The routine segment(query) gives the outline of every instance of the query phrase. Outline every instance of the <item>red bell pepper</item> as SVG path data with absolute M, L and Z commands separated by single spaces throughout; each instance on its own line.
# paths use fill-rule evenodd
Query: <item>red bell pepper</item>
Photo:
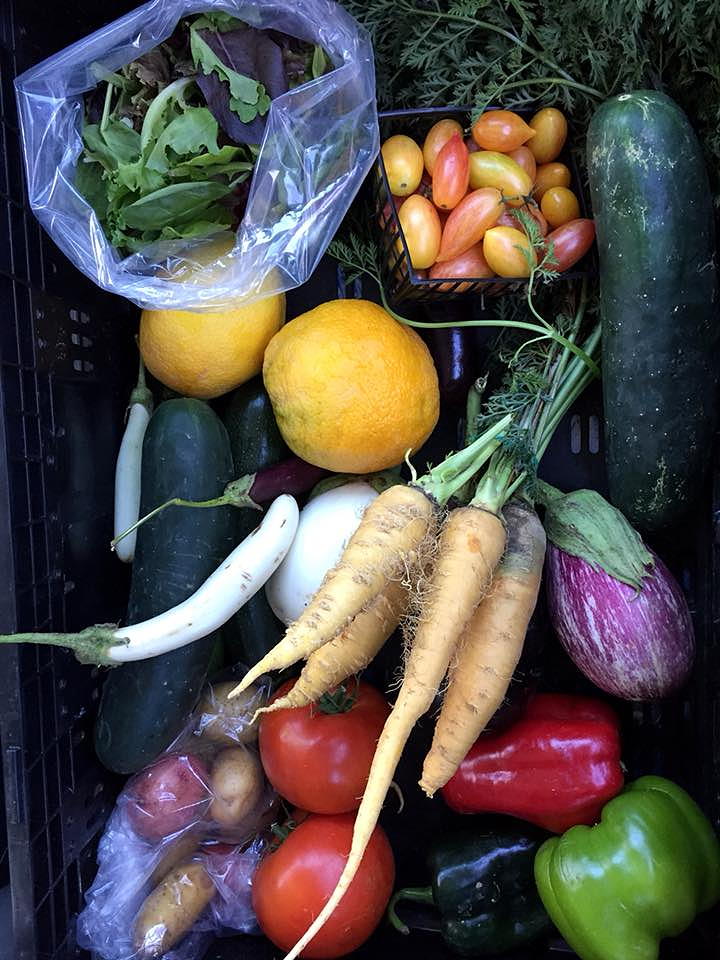
M 602 807 L 623 788 L 618 721 L 612 709 L 603 702 L 590 698 L 569 695 L 539 694 L 531 700 L 518 721 L 503 732 L 481 736 L 473 746 L 455 774 L 441 792 L 446 802 L 456 812 L 472 814 L 487 812 L 506 814 L 528 821 L 555 833 L 562 833 L 577 824 L 591 825 L 598 820 Z

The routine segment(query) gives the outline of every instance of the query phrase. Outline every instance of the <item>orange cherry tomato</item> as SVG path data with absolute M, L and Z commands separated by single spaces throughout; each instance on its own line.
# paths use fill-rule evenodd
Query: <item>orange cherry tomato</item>
M 473 138 L 480 148 L 484 150 L 507 152 L 518 148 L 535 136 L 535 131 L 516 113 L 506 110 L 489 110 L 480 115 L 471 128 Z
M 446 261 L 454 259 L 479 242 L 483 237 L 486 231 L 496 223 L 503 210 L 501 194 L 497 189 L 490 187 L 474 190 L 466 196 L 451 213 L 443 229 L 440 251 L 437 256 L 437 261 Z
M 436 159 L 441 149 L 455 133 L 462 137 L 463 129 L 458 121 L 446 118 L 435 123 L 431 128 L 426 137 L 422 147 L 425 167 L 429 174 L 433 174 Z
M 561 111 L 555 108 L 549 107 L 540 110 L 532 118 L 529 124 L 531 128 L 535 130 L 535 135 L 529 143 L 529 148 L 538 164 L 543 164 L 555 160 L 561 152 L 567 138 L 568 128 L 567 120 Z
M 589 250 L 594 240 L 595 234 L 594 220 L 580 218 L 568 222 L 552 231 L 546 238 L 547 248 L 552 244 L 552 255 L 556 263 L 550 266 L 561 273 L 576 264 Z
M 537 167 L 533 193 L 538 202 L 540 202 L 545 192 L 552 187 L 559 186 L 569 187 L 571 180 L 570 170 L 565 164 L 558 162 L 551 162 Z
M 556 186 L 548 189 L 543 195 L 541 202 L 541 210 L 549 225 L 554 228 L 580 217 L 580 210 L 578 200 L 573 191 L 564 186 Z
M 524 278 L 530 275 L 531 267 L 536 261 L 535 253 L 527 236 L 521 230 L 505 226 L 495 226 L 486 232 L 483 242 L 483 252 L 490 269 L 500 277 L 511 278 Z
M 532 180 L 525 170 L 518 165 L 513 159 L 502 153 L 491 151 L 479 151 L 469 156 L 469 178 L 470 186 L 473 190 L 483 187 L 493 187 L 501 191 L 506 203 L 512 206 L 520 206 L 525 202 L 524 197 L 530 194 L 532 187 Z
M 482 243 L 477 243 L 458 256 L 450 260 L 435 263 L 429 270 L 429 279 L 440 279 L 452 281 L 462 278 L 479 279 L 493 277 L 493 272 L 488 265 L 482 250 Z M 457 286 L 451 282 L 438 285 L 437 289 L 443 291 L 451 290 L 456 293 L 464 292 L 471 287 L 471 283 L 462 283 Z
M 382 157 L 391 193 L 397 196 L 407 196 L 413 193 L 419 186 L 424 168 L 423 154 L 417 143 L 409 137 L 402 135 L 394 135 L 384 142 L 381 149 Z
M 450 210 L 457 206 L 467 192 L 469 180 L 469 157 L 467 149 L 460 135 L 455 132 L 436 156 L 432 181 L 433 187 L 433 202 L 439 208 Z
M 431 202 L 421 195 L 413 195 L 406 200 L 398 215 L 412 265 L 416 270 L 428 268 L 435 262 L 440 248 L 442 229 L 438 213 Z
M 534 184 L 537 168 L 535 157 L 528 146 L 522 146 L 506 154 L 519 165 L 528 175 Z

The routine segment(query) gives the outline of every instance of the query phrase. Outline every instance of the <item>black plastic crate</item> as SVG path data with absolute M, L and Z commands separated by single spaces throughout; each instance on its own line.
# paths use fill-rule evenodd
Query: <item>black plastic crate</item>
M 443 302 L 461 297 L 495 296 L 519 290 L 527 282 L 521 278 L 429 278 L 426 270 L 418 271 L 412 265 L 408 248 L 393 200 L 383 159 L 380 153 L 368 182 L 368 202 L 375 215 L 375 227 L 378 232 L 383 282 L 389 301 L 395 304 L 425 301 Z M 466 129 L 473 114 L 473 108 L 466 106 L 439 106 L 385 111 L 379 114 L 381 143 L 394 134 L 407 134 L 421 145 L 433 124 L 446 117 L 458 121 Z M 588 217 L 588 202 L 578 168 L 571 150 L 567 146 L 557 160 L 566 164 L 570 171 L 572 188 L 578 198 L 581 217 Z M 595 267 L 594 248 L 573 268 L 562 274 L 559 282 L 573 281 L 592 272 Z M 528 121 L 534 113 L 534 109 L 517 109 L 517 113 Z
M 122 616 L 127 595 L 128 571 L 110 555 L 113 471 L 125 407 L 135 374 L 136 309 L 98 290 L 69 264 L 39 228 L 26 206 L 12 86 L 12 75 L 131 8 L 133 1 L 99 5 L 88 0 L 50 6 L 39 16 L 34 4 L 5 0 L 0 10 L 0 370 L 0 630 L 69 629 Z M 73 920 L 95 872 L 95 845 L 121 781 L 103 769 L 93 755 L 91 731 L 102 676 L 60 649 L 0 647 L 0 746 L 2 750 L 7 840 L 0 825 L 0 885 L 12 883 L 12 932 L 0 921 L 13 960 L 66 960 L 84 955 L 72 945 Z M 672 777 L 688 789 L 720 828 L 720 479 L 717 467 L 692 523 L 670 541 L 655 545 L 676 573 L 688 594 L 696 625 L 698 655 L 692 679 L 680 696 L 656 705 L 618 704 L 623 722 L 624 757 L 630 778 L 652 771 Z M 417 836 L 442 831 L 452 816 L 440 801 L 426 802 L 416 788 L 417 772 L 431 729 L 428 719 L 418 729 L 397 774 L 408 804 L 401 815 L 390 802 L 382 818 L 396 852 L 399 885 L 422 883 L 424 845 Z M 583 397 L 559 429 L 544 461 L 543 476 L 561 486 L 604 486 L 600 394 L 596 388 Z M 361 960 L 424 956 L 439 960 L 451 957 L 435 934 L 404 937 L 382 928 L 356 956 Z M 705 960 L 718 955 L 720 910 L 704 917 L 683 938 L 665 943 L 663 958 Z M 338 295 L 362 295 L 359 283 L 345 291 L 342 275 L 327 260 L 310 283 L 288 297 L 289 316 Z M 279 953 L 263 939 L 242 937 L 215 944 L 206 960 L 269 960 Z M 546 650 L 546 685 L 580 692 L 591 689 L 552 640 Z M 446 410 L 423 455 L 447 448 L 458 410 Z M 573 956 L 560 940 L 515 955 L 511 960 L 541 960 Z M 478 350 L 489 334 L 478 334 Z

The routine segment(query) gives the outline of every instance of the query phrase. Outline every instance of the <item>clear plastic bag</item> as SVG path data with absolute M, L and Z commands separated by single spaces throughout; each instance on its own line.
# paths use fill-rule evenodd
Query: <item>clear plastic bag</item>
M 227 701 L 227 693 L 236 681 L 225 681 L 207 688 L 185 731 L 165 754 L 126 782 L 98 846 L 98 870 L 77 923 L 77 944 L 104 960 L 135 960 L 162 956 L 170 960 L 200 960 L 214 936 L 236 932 L 259 933 L 251 902 L 251 880 L 267 844 L 268 829 L 278 813 L 277 798 L 262 773 L 256 746 L 257 724 L 250 723 L 255 712 L 266 700 L 264 689 L 252 688 L 247 698 Z
M 241 297 L 249 300 L 294 288 L 309 279 L 372 164 L 379 147 L 373 52 L 368 35 L 341 7 L 329 0 L 153 0 L 27 71 L 15 80 L 31 208 L 56 243 L 75 265 L 101 287 L 149 308 L 213 310 Z M 324 47 L 335 69 L 274 99 L 254 173 L 245 215 L 229 251 L 219 254 L 218 238 L 208 241 L 171 240 L 124 258 L 109 243 L 93 210 L 74 187 L 77 162 L 82 150 L 83 95 L 105 77 L 167 39 L 183 16 L 222 10 L 255 27 L 276 29 Z

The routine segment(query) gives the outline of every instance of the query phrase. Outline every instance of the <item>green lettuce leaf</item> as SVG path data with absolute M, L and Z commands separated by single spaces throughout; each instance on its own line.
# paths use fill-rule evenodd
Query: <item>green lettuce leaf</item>
M 124 207 L 121 213 L 122 225 L 138 230 L 159 229 L 169 226 L 177 226 L 195 218 L 200 219 L 209 206 L 230 192 L 230 187 L 217 181 L 202 181 L 197 182 L 173 184 L 153 192 Z
M 146 161 L 146 168 L 167 174 L 171 165 L 167 155 L 168 149 L 172 149 L 177 156 L 182 157 L 207 149 L 209 155 L 217 155 L 219 151 L 217 140 L 219 128 L 217 122 L 207 107 L 186 107 L 183 113 L 171 121 L 161 134 Z

